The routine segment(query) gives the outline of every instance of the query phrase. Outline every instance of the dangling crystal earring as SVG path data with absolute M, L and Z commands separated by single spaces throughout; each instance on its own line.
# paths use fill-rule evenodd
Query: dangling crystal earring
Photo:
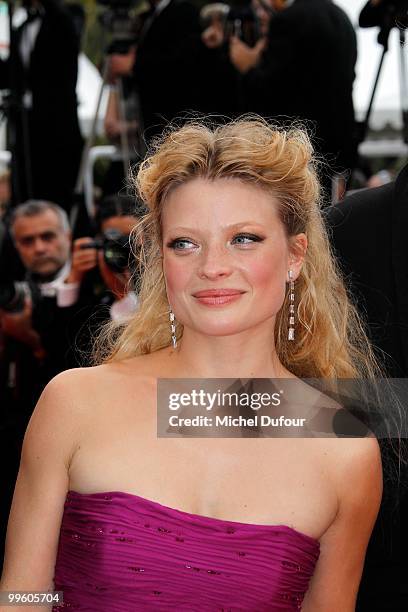
M 171 309 L 170 309 L 169 313 L 169 317 L 171 328 L 171 336 L 173 348 L 177 348 L 177 339 L 175 333 L 176 329 L 175 322 L 175 316 Z
M 294 306 L 295 297 L 294 290 L 293 271 L 289 269 L 289 318 L 288 341 L 294 341 L 294 335 L 295 331 L 294 327 L 295 321 L 295 304 Z

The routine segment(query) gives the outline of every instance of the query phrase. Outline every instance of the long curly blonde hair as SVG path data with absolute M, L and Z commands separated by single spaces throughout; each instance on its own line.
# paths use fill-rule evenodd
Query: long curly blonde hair
M 200 122 L 191 122 L 180 128 L 171 129 L 155 142 L 151 152 L 140 165 L 133 179 L 138 197 L 144 201 L 148 210 L 135 227 L 133 235 L 139 270 L 137 289 L 139 297 L 139 310 L 123 325 L 109 323 L 99 339 L 95 362 L 110 362 L 153 352 L 171 344 L 168 316 L 169 309 L 162 266 L 161 245 L 161 220 L 163 204 L 170 193 L 177 187 L 198 177 L 207 179 L 234 178 L 263 189 L 278 202 L 280 216 L 288 237 L 304 232 L 308 239 L 308 249 L 297 284 L 297 321 L 295 341 L 288 341 L 287 330 L 288 294 L 276 318 L 274 333 L 277 355 L 283 365 L 298 377 L 339 378 L 370 377 L 376 374 L 376 361 L 359 317 L 349 298 L 332 254 L 320 209 L 321 191 L 318 176 L 319 161 L 315 157 L 307 132 L 297 127 L 286 129 L 279 128 L 257 117 L 246 117 L 212 128 Z M 177 324 L 177 340 L 183 337 L 183 325 Z

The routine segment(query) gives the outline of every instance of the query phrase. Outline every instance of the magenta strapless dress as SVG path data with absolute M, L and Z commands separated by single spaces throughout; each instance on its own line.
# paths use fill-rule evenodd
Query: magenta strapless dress
M 129 493 L 111 492 L 85 494 L 69 491 L 66 498 L 55 570 L 55 589 L 64 591 L 64 605 L 54 606 L 53 611 L 69 609 L 90 612 L 181 611 L 196 612 L 254 612 L 299 610 L 315 568 L 320 549 L 318 541 L 285 525 L 274 526 L 243 523 L 212 518 L 177 510 Z

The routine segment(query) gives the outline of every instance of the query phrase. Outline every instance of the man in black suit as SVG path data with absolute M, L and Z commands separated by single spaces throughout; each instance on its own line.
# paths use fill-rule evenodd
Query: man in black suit
M 56 202 L 67 210 L 71 205 L 76 176 L 78 171 L 82 142 L 78 123 L 76 89 L 79 46 L 79 39 L 71 16 L 58 0 L 26 0 L 27 19 L 15 33 L 15 45 L 13 57 L 0 64 L 0 87 L 14 89 L 20 99 L 21 108 L 14 111 L 13 115 L 16 132 L 15 150 L 18 170 L 18 181 L 13 181 L 15 190 L 14 197 L 17 203 L 33 198 Z
M 353 143 L 354 115 L 352 92 L 357 54 L 356 36 L 352 25 L 346 14 L 330 0 L 269 0 L 273 13 L 270 20 L 266 46 L 260 56 L 234 36 L 231 41 L 230 57 L 232 62 L 243 75 L 243 84 L 248 111 L 258 113 L 266 117 L 283 116 L 289 118 L 297 118 L 311 122 L 315 127 L 315 145 L 337 172 L 354 167 L 356 150 Z
M 372 342 L 389 377 L 408 377 L 408 253 L 406 231 L 408 224 L 408 164 L 393 182 L 377 188 L 361 190 L 347 197 L 341 202 L 327 209 L 326 217 L 334 248 L 349 285 L 350 293 L 366 321 Z M 357 612 L 403 612 L 408 610 L 408 521 L 407 467 L 402 470 L 397 510 L 391 500 L 384 500 L 368 549 L 358 600 Z M 397 474 L 399 469 L 398 460 L 392 453 L 388 460 L 388 471 L 392 471 L 391 460 Z

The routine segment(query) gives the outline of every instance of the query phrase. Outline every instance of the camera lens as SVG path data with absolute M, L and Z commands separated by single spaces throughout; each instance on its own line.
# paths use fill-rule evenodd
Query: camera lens
M 130 249 L 129 236 L 115 230 L 107 230 L 105 233 L 105 239 L 103 248 L 105 263 L 115 272 L 123 272 L 127 269 L 129 265 Z

